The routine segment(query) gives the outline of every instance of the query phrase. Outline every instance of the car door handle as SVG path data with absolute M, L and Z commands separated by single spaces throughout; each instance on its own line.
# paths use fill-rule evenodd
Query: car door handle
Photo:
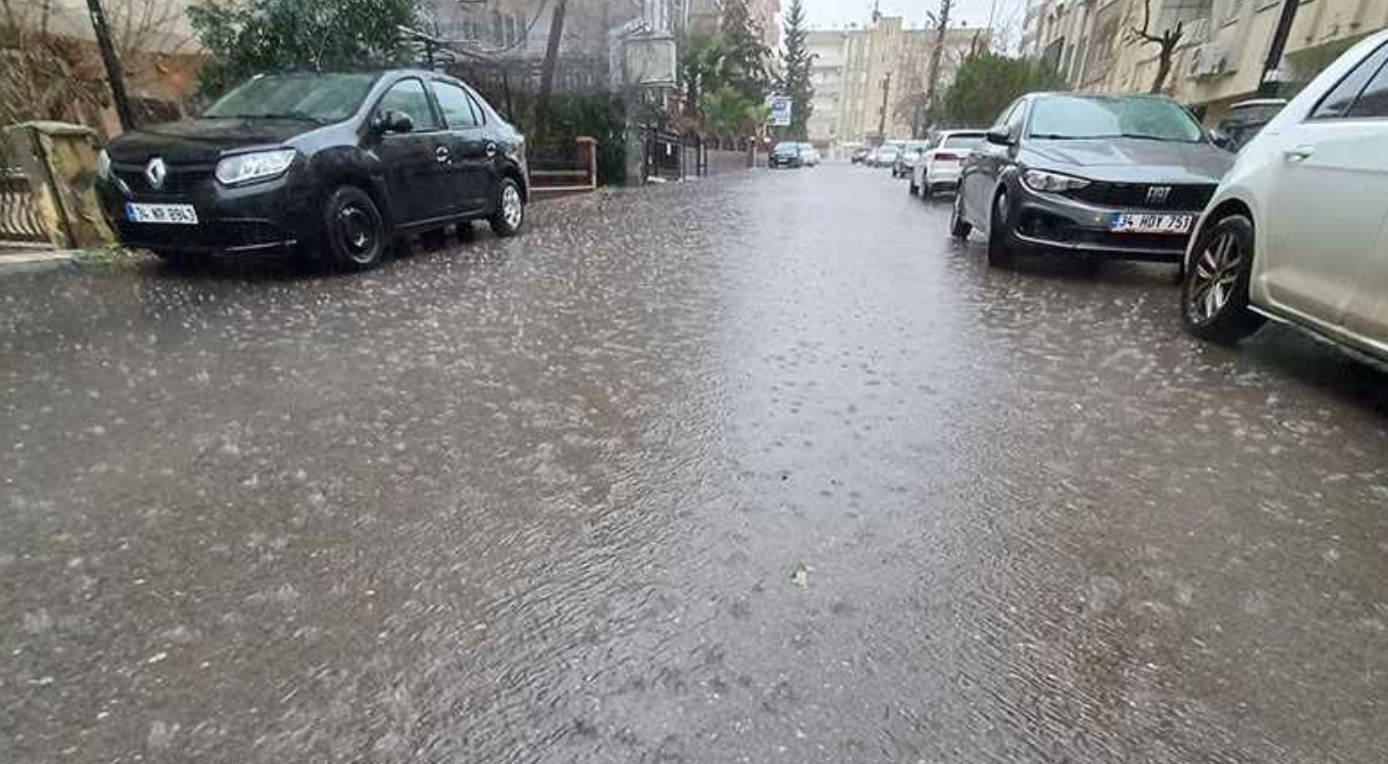
M 446 163 L 449 158 L 449 148 L 441 146 L 436 149 L 436 158 L 439 163 Z
M 497 151 L 497 147 L 495 143 L 489 142 L 486 146 L 485 152 L 488 159 L 492 158 L 496 155 Z
M 1313 147 L 1304 145 L 1293 148 L 1284 150 L 1283 154 L 1285 161 L 1301 161 L 1310 157 L 1314 152 Z

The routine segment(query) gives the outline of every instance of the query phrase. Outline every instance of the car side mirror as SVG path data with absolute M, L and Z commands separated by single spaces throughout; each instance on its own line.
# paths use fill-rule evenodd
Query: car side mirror
M 1005 146 L 1011 146 L 1014 142 L 1012 137 L 1008 132 L 993 130 L 989 130 L 986 134 L 986 140 L 990 143 Z
M 1209 132 L 1210 141 L 1219 147 L 1232 152 L 1237 150 L 1236 142 L 1230 134 L 1220 130 L 1213 130 Z
M 378 132 L 383 134 L 398 133 L 410 133 L 413 129 L 413 123 L 411 117 L 406 113 L 396 110 L 387 110 L 376 118 L 375 125 Z

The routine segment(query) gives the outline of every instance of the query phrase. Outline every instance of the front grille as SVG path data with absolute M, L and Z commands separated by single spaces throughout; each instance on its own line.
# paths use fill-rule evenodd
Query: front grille
M 1018 224 L 1018 232 L 1022 235 L 1034 239 L 1062 244 L 1086 245 L 1118 252 L 1125 250 L 1142 250 L 1167 252 L 1177 256 L 1184 251 L 1189 235 L 1121 233 L 1078 227 L 1063 218 L 1042 212 L 1027 210 L 1021 217 Z
M 121 240 L 129 246 L 172 249 L 229 249 L 273 244 L 294 238 L 269 221 L 252 220 L 204 221 L 195 226 L 137 223 L 121 220 L 117 224 Z
M 1065 193 L 1071 198 L 1094 205 L 1119 208 L 1164 209 L 1187 211 L 1202 211 L 1215 193 L 1216 184 L 1140 184 L 1093 182 L 1086 187 Z M 1148 192 L 1152 187 L 1163 187 L 1171 189 L 1162 202 L 1149 201 Z
M 210 182 L 213 177 L 215 169 L 214 165 L 171 165 L 168 168 L 163 187 L 157 190 L 150 185 L 143 166 L 116 165 L 115 170 L 116 174 L 133 193 L 144 195 L 177 195 L 189 192 Z

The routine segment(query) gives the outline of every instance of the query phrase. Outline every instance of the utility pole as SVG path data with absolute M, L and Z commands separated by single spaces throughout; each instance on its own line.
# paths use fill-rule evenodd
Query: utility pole
M 1299 4 L 1299 0 L 1283 0 L 1281 12 L 1261 74 L 1258 92 L 1260 96 L 1269 97 L 1277 95 L 1278 82 L 1274 75 L 1280 73 L 1281 60 L 1294 22 Z
M 931 53 L 925 101 L 925 108 L 928 114 L 933 114 L 935 110 L 935 103 L 938 93 L 938 86 L 940 75 L 940 62 L 945 43 L 947 27 L 952 6 L 954 0 L 941 0 L 940 10 L 934 48 Z
M 888 105 L 888 97 L 892 73 L 887 71 L 882 84 L 883 96 L 882 105 L 879 118 L 879 125 L 878 134 L 881 142 L 879 145 L 885 144 L 886 138 L 886 121 Z
M 111 91 L 114 105 L 123 131 L 134 130 L 137 126 L 127 98 L 123 73 L 111 39 L 109 29 L 99 0 L 87 0 L 87 4 Z

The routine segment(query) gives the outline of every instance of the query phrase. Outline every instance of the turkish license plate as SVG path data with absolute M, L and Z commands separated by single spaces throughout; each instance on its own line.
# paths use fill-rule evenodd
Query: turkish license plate
M 1121 233 L 1188 234 L 1192 226 L 1195 216 L 1186 214 L 1115 213 L 1110 219 L 1110 231 Z
M 126 216 L 129 221 L 139 223 L 197 225 L 199 221 L 194 206 L 186 204 L 156 204 L 127 202 L 126 207 Z

